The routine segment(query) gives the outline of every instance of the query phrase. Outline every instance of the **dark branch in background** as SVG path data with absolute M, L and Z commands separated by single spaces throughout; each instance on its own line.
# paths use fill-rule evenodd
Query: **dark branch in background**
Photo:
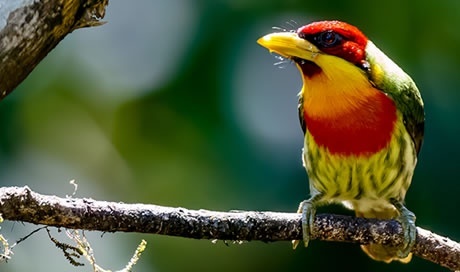
M 104 16 L 105 10 L 108 0 L 40 0 L 36 1 L 18 0 L 3 0 L 0 10 L 0 101 L 16 88 L 28 75 L 36 66 L 67 34 L 78 28 L 93 26 L 103 24 L 99 20 Z
M 27 187 L 5 187 L 0 189 L 0 213 L 4 219 L 74 229 L 95 230 L 107 232 L 130 232 L 149 233 L 199 239 L 214 239 L 240 241 L 250 241 L 257 240 L 266 242 L 285 241 L 296 239 L 301 239 L 301 223 L 299 214 L 289 213 L 263 212 L 219 212 L 203 210 L 191 210 L 153 205 L 116 203 L 89 199 L 63 198 L 38 194 L 32 191 Z M 314 239 L 342 242 L 350 242 L 364 244 L 371 242 L 392 245 L 397 245 L 401 243 L 403 238 L 400 224 L 393 220 L 385 221 L 324 214 L 316 217 Z M 418 235 L 413 251 L 415 255 L 453 270 L 460 270 L 460 244 L 449 239 L 435 234 L 417 227 Z

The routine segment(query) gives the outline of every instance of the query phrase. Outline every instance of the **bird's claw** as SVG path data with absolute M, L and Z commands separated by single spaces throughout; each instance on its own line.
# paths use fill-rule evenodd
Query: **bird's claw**
M 303 200 L 299 205 L 299 209 L 298 207 L 297 213 L 302 213 L 302 233 L 304 245 L 307 248 L 314 228 L 314 222 L 316 209 L 315 208 L 310 200 Z M 294 249 L 296 248 L 299 243 L 299 240 L 293 240 L 292 243 Z
M 393 202 L 393 204 L 399 212 L 400 214 L 397 219 L 400 223 L 402 227 L 404 236 L 403 244 L 400 249 L 396 252 L 398 258 L 404 259 L 404 258 L 408 257 L 415 243 L 416 239 L 416 233 L 415 218 L 416 220 L 415 214 L 406 208 L 402 203 L 398 202 Z

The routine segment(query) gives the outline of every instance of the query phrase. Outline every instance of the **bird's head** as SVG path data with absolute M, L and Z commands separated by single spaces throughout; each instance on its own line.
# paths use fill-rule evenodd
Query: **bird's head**
M 301 27 L 295 32 L 280 32 L 268 34 L 259 39 L 258 43 L 271 51 L 295 62 L 301 73 L 304 82 L 301 94 L 305 106 L 311 116 L 336 118 L 336 116 L 351 112 L 362 104 L 366 103 L 375 97 L 374 84 L 374 73 L 382 69 L 372 69 L 369 60 L 374 60 L 368 57 L 369 48 L 375 48 L 374 52 L 380 52 L 359 29 L 349 24 L 339 21 L 319 21 Z M 381 55 L 390 62 L 386 56 L 377 53 L 373 55 Z
M 341 83 L 352 82 L 359 85 L 366 82 L 376 86 L 388 94 L 392 92 L 387 88 L 395 85 L 396 89 L 402 85 L 413 84 L 411 78 L 397 65 L 370 41 L 357 27 L 341 21 L 335 20 L 331 21 L 319 21 L 300 27 L 296 32 L 278 32 L 265 35 L 256 42 L 269 50 L 295 62 L 302 74 L 305 83 L 312 80 L 317 75 L 324 75 L 329 79 Z M 317 77 L 314 81 L 318 81 Z
M 330 66 L 334 66 L 334 69 L 348 70 L 353 66 L 365 72 L 369 65 L 366 60 L 366 47 L 368 43 L 367 37 L 357 28 L 349 24 L 339 21 L 322 21 L 309 24 L 299 28 L 296 32 L 281 32 L 269 34 L 259 39 L 258 43 L 271 51 L 295 62 L 305 77 L 312 77 L 321 72 L 331 72 Z

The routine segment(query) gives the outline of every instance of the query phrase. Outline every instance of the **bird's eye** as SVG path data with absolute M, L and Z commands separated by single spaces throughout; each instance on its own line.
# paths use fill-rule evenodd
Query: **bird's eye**
M 337 33 L 333 31 L 326 31 L 318 34 L 315 38 L 316 41 L 319 46 L 324 47 L 332 47 L 337 45 L 341 42 L 342 38 L 342 36 Z

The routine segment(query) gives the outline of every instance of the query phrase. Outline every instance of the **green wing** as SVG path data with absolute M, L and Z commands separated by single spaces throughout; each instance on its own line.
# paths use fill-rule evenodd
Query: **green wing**
M 414 83 L 406 85 L 397 91 L 391 90 L 396 92 L 393 94 L 390 92 L 389 93 L 394 100 L 398 108 L 402 112 L 404 124 L 413 141 L 418 155 L 422 144 L 424 133 L 424 122 L 425 120 L 423 103 L 418 90 Z
M 368 66 L 367 74 L 371 82 L 379 89 L 388 95 L 394 100 L 398 110 L 402 113 L 404 124 L 414 143 L 418 155 L 422 144 L 424 133 L 424 124 L 425 118 L 423 101 L 421 97 L 420 93 L 413 80 L 398 66 L 373 44 L 370 40 L 366 49 Z

